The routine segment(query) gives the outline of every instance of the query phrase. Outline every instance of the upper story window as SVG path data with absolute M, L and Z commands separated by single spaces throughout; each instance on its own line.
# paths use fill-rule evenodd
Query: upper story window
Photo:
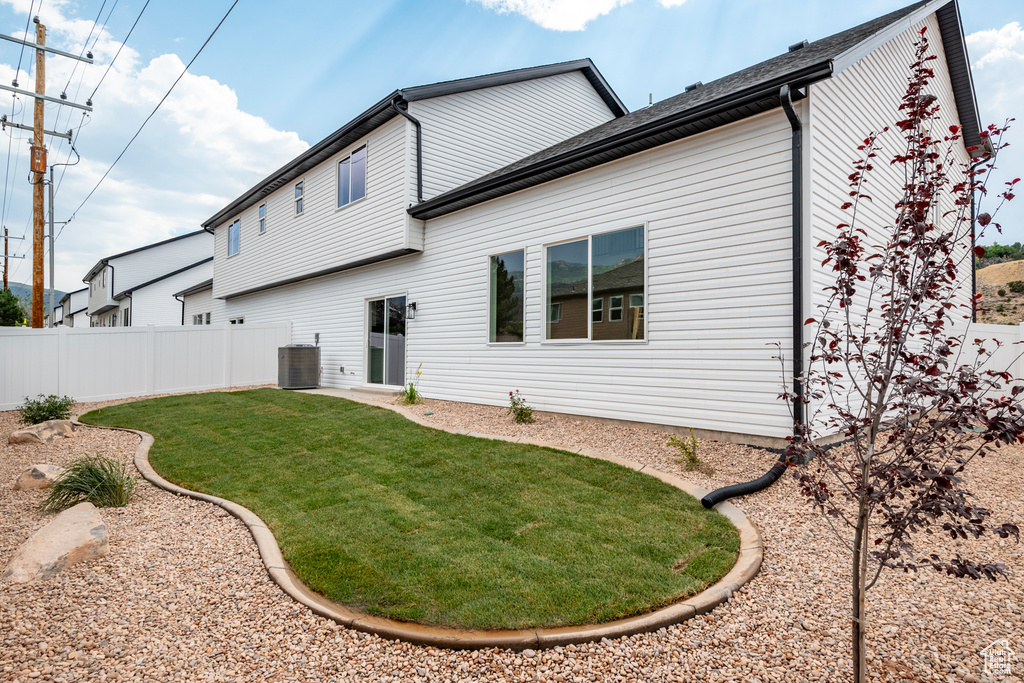
M 259 205 L 259 233 L 265 233 L 266 229 L 266 203 Z
M 297 215 L 303 213 L 303 198 L 304 184 L 302 180 L 294 186 L 295 208 L 295 212 Z
M 545 338 L 549 340 L 567 339 L 586 340 L 645 340 L 643 312 L 646 285 L 644 228 L 642 226 L 592 236 L 572 242 L 546 247 L 546 272 L 545 303 L 548 313 Z M 609 304 L 605 315 L 605 301 Z
M 520 250 L 490 257 L 489 342 L 524 342 L 524 251 Z
M 236 219 L 229 227 L 228 232 L 228 244 L 227 255 L 230 256 L 238 253 L 240 249 L 240 219 Z
M 354 152 L 348 157 L 340 161 L 338 165 L 338 207 L 341 207 L 365 197 L 366 191 L 366 148 L 362 147 Z

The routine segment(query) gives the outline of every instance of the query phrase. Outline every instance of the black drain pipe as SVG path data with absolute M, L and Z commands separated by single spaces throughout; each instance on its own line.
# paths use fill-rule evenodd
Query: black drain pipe
M 392 101 L 392 108 L 399 114 L 414 124 L 416 132 L 416 145 L 417 187 L 417 203 L 423 203 L 423 183 L 422 160 L 422 129 L 421 122 L 407 111 L 399 106 L 399 102 L 406 102 L 400 93 Z
M 804 391 L 801 382 L 803 363 L 803 308 L 802 285 L 803 260 L 802 191 L 802 125 L 792 103 L 790 85 L 783 85 L 779 92 L 780 101 L 792 128 L 792 179 L 792 268 L 793 290 L 792 294 L 793 384 L 793 402 L 794 434 L 799 433 L 804 421 Z M 719 503 L 734 497 L 746 495 L 762 490 L 776 482 L 788 468 L 788 459 L 784 451 L 775 464 L 767 473 L 754 480 L 724 487 L 711 492 L 700 501 L 704 508 L 710 509 Z

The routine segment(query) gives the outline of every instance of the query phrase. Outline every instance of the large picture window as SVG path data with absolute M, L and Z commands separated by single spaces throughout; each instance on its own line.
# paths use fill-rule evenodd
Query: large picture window
M 364 147 L 355 151 L 348 157 L 339 162 L 338 171 L 338 207 L 342 207 L 366 196 L 366 148 Z
M 489 342 L 524 342 L 524 251 L 516 251 L 490 257 L 490 281 Z
M 240 220 L 236 220 L 229 226 L 228 233 L 228 256 L 230 256 L 238 253 L 240 248 Z
M 546 329 L 546 339 L 619 340 L 644 340 L 643 302 L 645 298 L 645 273 L 644 230 L 643 226 L 590 236 L 582 240 L 551 246 L 546 249 L 546 307 L 550 312 L 557 307 L 560 314 L 557 318 L 549 314 Z M 605 301 L 609 305 L 605 315 Z

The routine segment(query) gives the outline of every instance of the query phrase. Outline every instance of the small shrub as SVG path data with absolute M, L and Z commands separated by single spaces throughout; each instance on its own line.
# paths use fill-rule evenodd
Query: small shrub
M 35 399 L 25 398 L 25 402 L 18 408 L 21 417 L 21 421 L 25 424 L 36 424 L 44 421 L 56 419 L 64 420 L 70 418 L 75 401 L 72 397 L 67 396 L 61 397 L 54 395 L 45 396 L 41 394 Z
M 1012 281 L 1007 283 L 1007 287 L 1011 292 L 1021 294 L 1019 293 L 1024 293 L 1024 281 Z
M 698 451 L 699 443 L 695 436 L 691 427 L 688 437 L 681 439 L 675 436 L 671 437 L 666 444 L 679 450 L 681 457 L 676 460 L 677 463 L 684 464 L 686 470 L 691 471 L 697 470 L 709 476 L 714 476 L 714 469 L 699 459 Z
M 86 456 L 72 462 L 55 480 L 49 494 L 42 505 L 42 511 L 49 513 L 58 512 L 82 502 L 88 501 L 98 507 L 122 507 L 126 505 L 135 489 L 136 481 L 127 471 L 122 463 L 103 456 Z
M 1001 288 L 999 288 L 997 294 L 998 292 L 998 296 L 1003 297 L 1007 296 L 1006 295 L 1006 290 Z
M 1000 313 L 1003 313 L 1005 309 L 1004 305 L 1003 304 L 999 304 L 996 308 L 996 311 Z
M 514 423 L 532 423 L 535 421 L 533 417 L 533 408 L 528 406 L 518 390 L 509 392 L 510 402 L 510 406 L 507 412 L 512 415 Z
M 422 376 L 422 364 L 421 362 L 414 374 L 415 380 L 409 382 L 402 390 L 399 397 L 399 401 L 406 405 L 412 405 L 422 403 L 423 399 L 422 395 L 418 392 L 418 384 Z

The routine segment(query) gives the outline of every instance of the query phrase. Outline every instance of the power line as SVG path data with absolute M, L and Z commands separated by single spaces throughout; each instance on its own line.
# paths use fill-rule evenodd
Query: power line
M 149 4 L 151 0 L 147 0 L 140 12 L 125 38 L 120 45 L 118 49 L 94 90 L 86 102 L 90 103 L 112 67 L 124 46 L 127 42 Z
M 93 33 L 96 29 L 101 15 L 106 3 L 106 0 L 103 1 L 91 28 L 89 34 L 83 43 L 82 49 L 79 56 L 84 56 L 85 53 Z M 73 66 L 73 69 L 61 94 L 65 94 L 77 70 L 79 63 L 76 61 Z
M 16 88 L 17 86 L 17 79 L 20 73 L 20 69 L 22 62 L 25 45 L 23 44 L 19 53 L 18 68 L 17 66 L 14 82 Z M 30 23 L 33 13 L 34 4 L 35 0 L 31 1 L 24 33 L 27 38 Z
M 142 131 L 146 125 L 157 112 L 186 73 L 212 39 L 240 0 L 234 0 L 220 21 L 213 30 L 161 99 L 153 110 L 146 118 L 127 144 L 79 206 L 71 215 L 65 225 L 71 221 L 95 192 Z

